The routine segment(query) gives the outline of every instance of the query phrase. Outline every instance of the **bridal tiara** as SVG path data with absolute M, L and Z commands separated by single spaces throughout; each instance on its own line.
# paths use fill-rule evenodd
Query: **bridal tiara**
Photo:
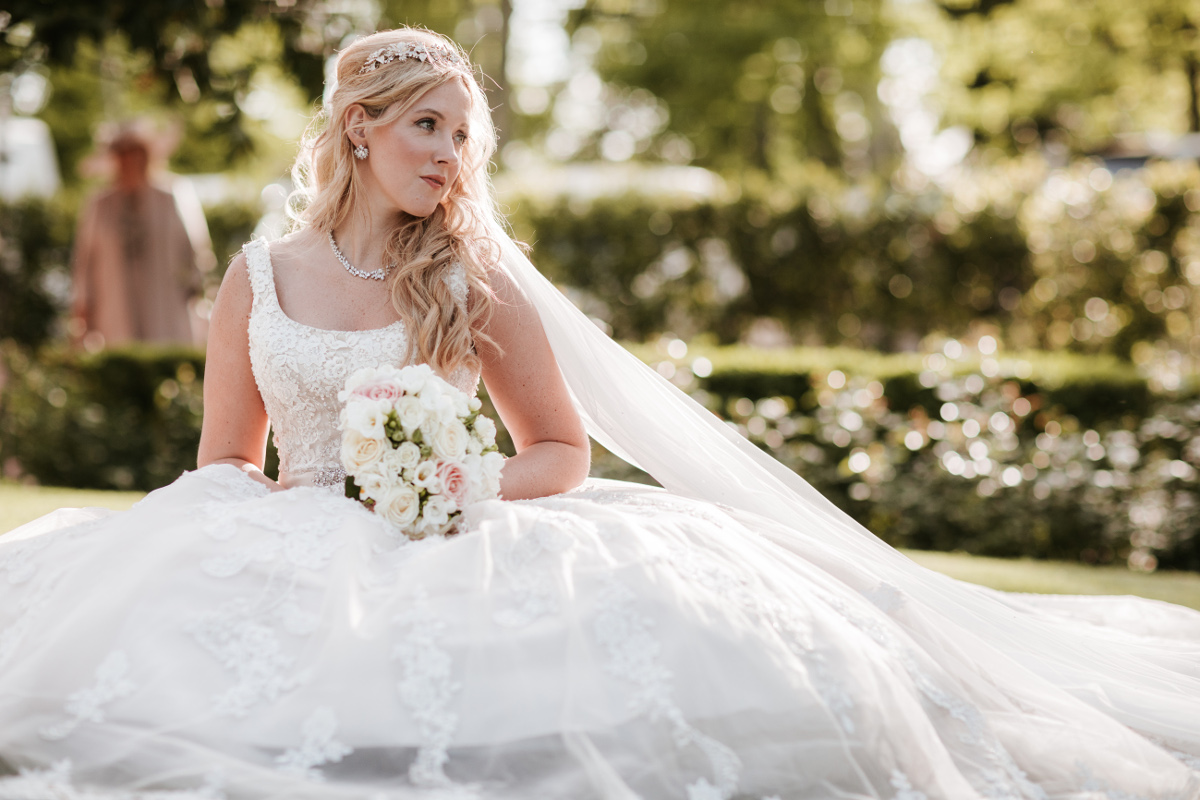
M 444 45 L 422 43 L 405 42 L 388 45 L 372 53 L 359 71 L 360 74 L 372 72 L 381 66 L 400 60 L 413 59 L 424 62 L 468 69 L 468 62 L 451 48 Z

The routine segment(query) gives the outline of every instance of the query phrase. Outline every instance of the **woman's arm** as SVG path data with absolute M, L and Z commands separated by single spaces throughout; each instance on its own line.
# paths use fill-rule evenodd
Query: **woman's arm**
M 279 484 L 262 473 L 269 424 L 267 415 L 251 369 L 249 354 L 248 327 L 253 297 L 245 257 L 240 253 L 232 262 L 225 275 L 216 298 L 211 317 L 204 380 L 204 411 L 201 438 L 197 460 L 200 467 L 212 464 L 230 464 L 244 471 L 251 477 L 275 490 L 282 489 Z
M 485 331 L 499 347 L 481 346 L 482 376 L 489 395 L 511 436 L 518 454 L 506 461 L 501 477 L 501 494 L 504 499 L 534 498 L 562 492 L 578 486 L 587 476 L 590 464 L 590 444 L 582 423 L 574 407 L 535 308 L 505 274 L 496 271 L 492 278 L 497 301 Z

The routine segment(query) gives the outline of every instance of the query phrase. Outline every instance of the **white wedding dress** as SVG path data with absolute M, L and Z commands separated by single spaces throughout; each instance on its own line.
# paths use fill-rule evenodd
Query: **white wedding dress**
M 276 434 L 287 491 L 271 493 L 229 465 L 191 471 L 123 513 L 64 509 L 0 538 L 0 755 L 16 772 L 0 780 L 0 798 L 249 798 L 403 800 L 410 798 L 548 799 L 1013 800 L 1194 800 L 1200 796 L 1200 612 L 1132 598 L 1045 598 L 997 593 L 929 573 L 850 528 L 830 510 L 813 506 L 802 521 L 630 484 L 596 481 L 563 495 L 528 501 L 489 501 L 469 507 L 463 534 L 413 543 L 393 534 L 371 512 L 340 496 L 336 393 L 353 369 L 394 361 L 404 344 L 403 326 L 354 333 L 317 330 L 288 319 L 277 303 L 267 247 L 259 242 L 247 247 L 254 298 L 249 334 L 253 369 Z M 759 491 L 747 480 L 726 488 L 731 497 Z M 478 378 L 460 373 L 455 382 L 473 392 Z M 687 462 L 688 452 L 667 452 L 661 458 Z

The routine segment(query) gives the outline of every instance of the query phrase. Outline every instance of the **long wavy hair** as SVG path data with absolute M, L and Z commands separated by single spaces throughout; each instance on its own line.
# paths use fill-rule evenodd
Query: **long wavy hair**
M 308 128 L 292 172 L 296 189 L 288 205 L 295 225 L 330 234 L 354 213 L 366 214 L 364 187 L 344 124 L 348 107 L 360 103 L 369 117 L 361 127 L 385 126 L 405 113 L 427 92 L 452 81 L 460 81 L 470 93 L 469 136 L 463 147 L 459 174 L 442 203 L 426 218 L 399 212 L 391 228 L 385 232 L 384 263 L 396 264 L 388 279 L 391 302 L 409 334 L 407 358 L 427 363 L 447 378 L 459 367 L 478 370 L 480 361 L 475 351 L 477 344 L 494 344 L 484 331 L 495 300 L 488 277 L 499 261 L 499 245 L 488 233 L 488 222 L 498 219 L 487 168 L 497 143 L 488 103 L 463 50 L 446 37 L 421 28 L 400 28 L 360 38 L 340 52 L 336 64 L 336 84 L 327 102 Z M 408 43 L 448 49 L 462 58 L 460 66 L 441 60 L 398 59 L 365 73 L 360 70 L 378 49 Z M 465 268 L 470 300 L 465 306 L 456 301 L 445 278 L 457 262 Z

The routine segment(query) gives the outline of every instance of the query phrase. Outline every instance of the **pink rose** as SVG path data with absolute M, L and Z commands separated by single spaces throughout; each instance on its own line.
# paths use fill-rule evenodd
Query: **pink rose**
M 404 394 L 403 390 L 397 383 L 389 381 L 382 381 L 361 386 L 355 389 L 352 394 L 357 396 L 361 396 L 371 400 L 386 400 L 393 401 L 398 399 Z
M 469 490 L 469 485 L 467 477 L 461 465 L 451 461 L 440 461 L 437 470 L 437 475 L 441 482 L 443 489 L 443 494 L 453 501 L 460 510 L 466 503 Z

